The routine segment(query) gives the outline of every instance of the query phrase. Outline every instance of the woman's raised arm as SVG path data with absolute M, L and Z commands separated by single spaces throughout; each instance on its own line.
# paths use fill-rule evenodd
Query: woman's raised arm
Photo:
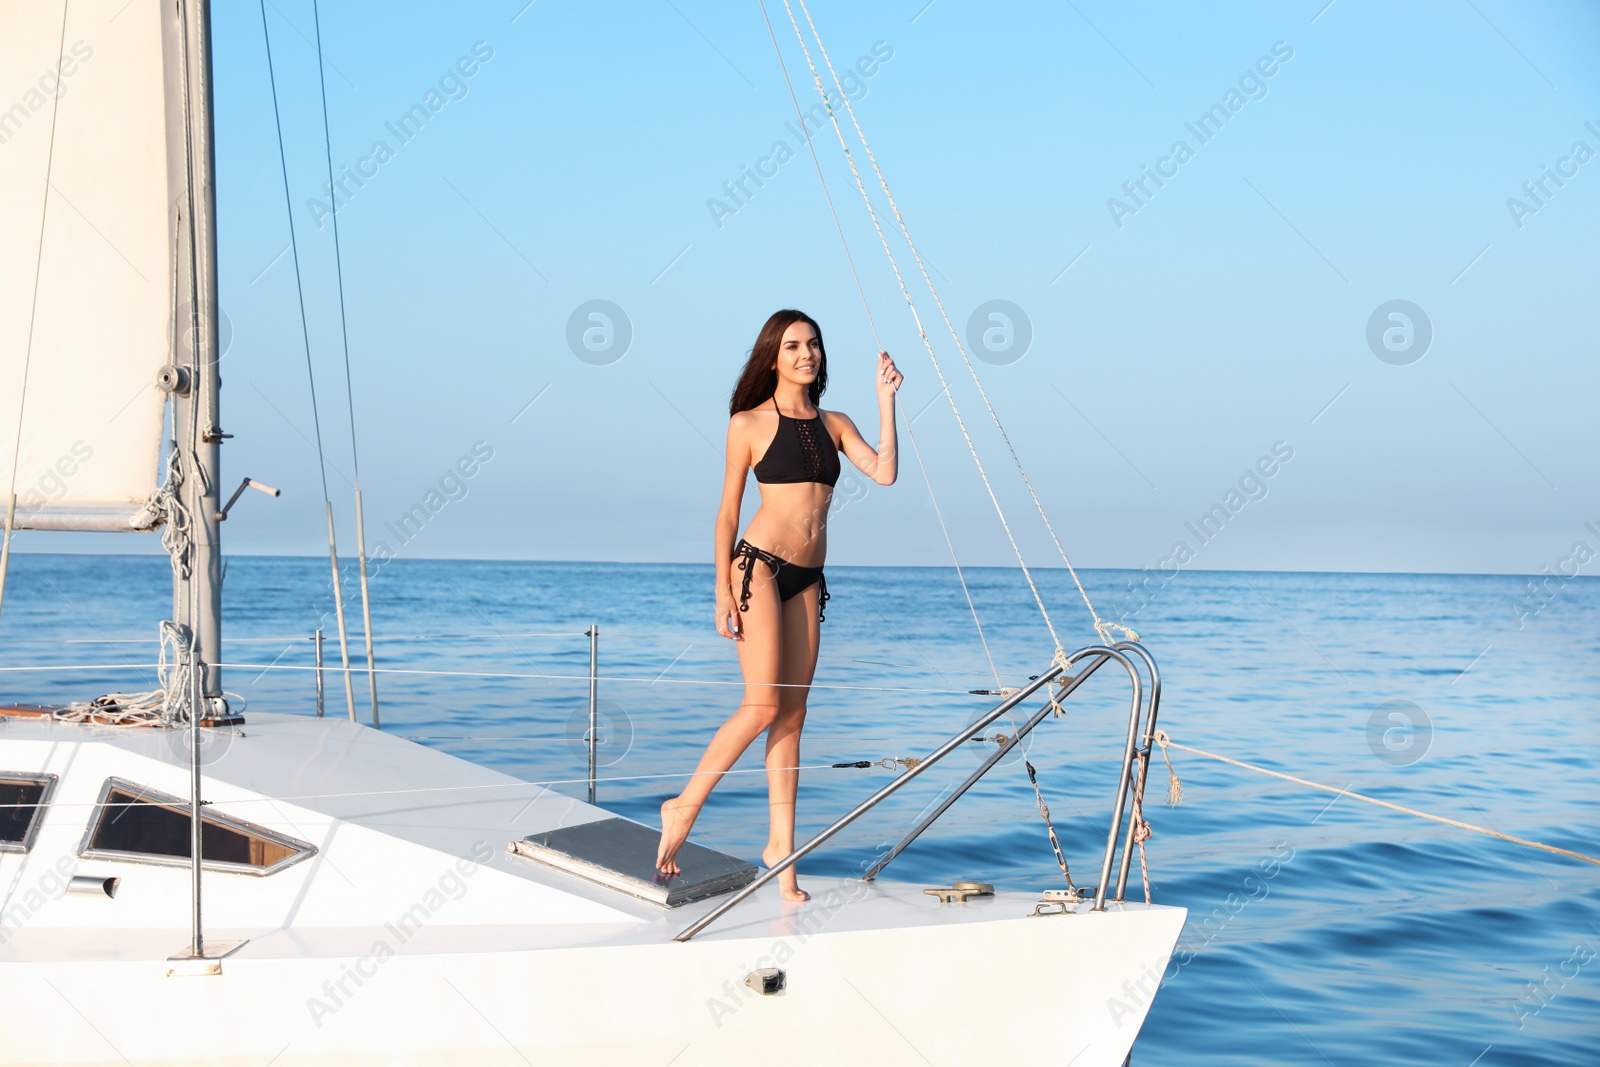
M 829 427 L 838 431 L 841 449 L 852 462 L 877 484 L 888 486 L 895 482 L 898 468 L 897 439 L 894 397 L 904 379 L 887 352 L 879 352 L 876 387 L 880 419 L 879 443 L 876 450 L 866 442 L 851 419 L 839 412 L 828 412 Z

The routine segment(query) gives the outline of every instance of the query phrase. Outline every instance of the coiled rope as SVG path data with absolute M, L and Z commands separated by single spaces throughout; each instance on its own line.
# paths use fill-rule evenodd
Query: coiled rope
M 112 692 L 90 701 L 70 703 L 54 715 L 62 721 L 121 727 L 162 725 L 170 722 L 187 721 L 190 687 L 185 672 L 174 669 L 181 656 L 183 639 L 175 622 L 163 621 L 160 625 L 160 649 L 157 670 L 159 685 L 157 689 L 141 693 Z M 177 567 L 177 555 L 172 560 Z
M 191 711 L 192 686 L 186 659 L 186 640 L 183 628 L 170 621 L 160 623 L 160 655 L 156 666 L 159 685 L 156 690 L 136 693 L 113 692 L 85 702 L 72 702 L 53 714 L 57 720 L 74 723 L 118 727 L 176 727 L 188 724 Z M 232 710 L 242 714 L 249 702 L 240 694 L 227 692 Z
M 168 553 L 169 562 L 175 578 L 181 582 L 191 577 L 193 556 L 192 521 L 188 511 L 182 502 L 181 487 L 183 480 L 182 454 L 176 440 L 171 440 L 169 446 L 166 479 L 152 494 L 144 507 L 163 524 L 161 543 Z

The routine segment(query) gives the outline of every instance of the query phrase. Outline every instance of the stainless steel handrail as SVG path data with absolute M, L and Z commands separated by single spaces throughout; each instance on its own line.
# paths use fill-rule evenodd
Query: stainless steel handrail
M 1147 652 L 1127 641 L 1117 647 L 1087 646 L 1065 657 L 1066 664 L 1055 663 L 1023 688 L 1012 694 L 917 764 L 767 870 L 748 885 L 683 930 L 673 940 L 680 942 L 688 941 L 847 826 L 981 732 L 985 728 L 1081 660 L 1096 656 L 1095 663 L 1066 684 L 1069 693 L 1105 662 L 1113 659 L 1122 664 L 1129 674 L 1133 692 L 1131 714 L 1118 783 L 1116 800 L 1093 911 L 1104 911 L 1115 852 L 1121 828 L 1121 816 L 1128 799 L 1131 771 L 1144 704 L 1141 674 L 1121 648 L 1131 645 L 1153 667 Z M 1003 752 L 991 757 L 961 788 L 962 792 L 998 761 Z M 1047 704 L 1009 744 L 1013 744 L 1042 719 L 1052 706 Z M 897 848 L 896 853 L 934 820 L 926 819 Z M 887 863 L 887 859 L 874 868 L 873 875 Z M 947 802 L 934 817 L 949 807 Z
M 1132 765 L 1143 704 L 1141 675 L 1131 661 L 1120 651 L 1101 647 L 1094 650 L 1107 652 L 1126 668 L 1132 684 L 1132 704 L 1114 807 L 1100 874 L 1093 911 L 1104 911 L 1107 904 L 1107 892 L 1123 815 L 1129 792 Z
M 1143 744 L 1137 755 L 1138 762 L 1136 790 L 1147 781 L 1161 693 L 1161 680 L 1158 668 L 1151 654 L 1139 642 L 1120 642 L 1116 647 L 1134 652 L 1143 660 L 1150 675 L 1150 685 L 1147 710 L 1141 735 Z M 1135 821 L 1130 817 L 1127 833 L 1123 846 L 1121 865 L 1117 884 L 1116 899 L 1124 900 L 1126 883 L 1129 876 L 1132 852 L 1136 844 L 1134 837 L 1137 827 Z
M 862 877 L 864 881 L 872 880 L 995 765 L 1030 733 L 1053 709 L 1053 703 L 1048 703 L 1001 744 L 969 777 L 922 819 L 887 853 L 868 869 Z M 1110 660 L 1110 656 L 1099 656 L 1080 673 L 1064 683 L 1064 691 L 1056 696 L 1057 701 L 1064 699 L 1101 666 Z
M 932 754 L 885 786 L 840 819 L 809 840 L 742 889 L 677 935 L 674 940 L 682 942 L 690 939 L 834 835 L 962 745 L 1036 691 L 1051 682 L 1064 671 L 1062 666 L 1053 664 L 1049 669 L 944 744 Z

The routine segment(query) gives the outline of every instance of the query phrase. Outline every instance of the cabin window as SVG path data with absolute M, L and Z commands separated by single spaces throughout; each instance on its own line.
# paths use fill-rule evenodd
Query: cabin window
M 0 772 L 0 852 L 27 852 L 32 846 L 45 810 L 56 783 L 56 775 Z
M 191 862 L 190 809 L 184 800 L 114 777 L 106 782 L 78 855 L 82 857 L 186 866 Z M 315 846 L 234 817 L 208 811 L 203 817 L 201 853 L 205 869 L 261 875 L 271 874 L 315 853 Z

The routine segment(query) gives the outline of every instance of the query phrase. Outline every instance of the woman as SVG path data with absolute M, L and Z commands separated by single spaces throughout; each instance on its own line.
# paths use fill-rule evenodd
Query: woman
M 793 851 L 800 734 L 816 661 L 827 593 L 823 576 L 828 508 L 840 470 L 840 450 L 876 484 L 891 485 L 897 474 L 894 396 L 903 379 L 886 351 L 878 354 L 876 387 L 880 426 L 878 449 L 869 446 L 848 416 L 816 407 L 827 382 L 826 358 L 818 323 L 798 310 L 783 310 L 772 315 L 760 331 L 731 399 L 724 485 L 715 528 L 714 555 L 717 632 L 736 642 L 745 685 L 742 704 L 715 734 L 684 792 L 661 805 L 663 831 L 656 867 L 666 877 L 680 873 L 675 857 L 712 789 L 758 735 L 767 732 L 766 760 L 770 810 L 770 837 L 761 857 L 770 866 Z M 762 500 L 742 539 L 735 544 L 747 471 L 754 469 Z M 783 899 L 796 902 L 808 899 L 791 867 L 779 877 Z

